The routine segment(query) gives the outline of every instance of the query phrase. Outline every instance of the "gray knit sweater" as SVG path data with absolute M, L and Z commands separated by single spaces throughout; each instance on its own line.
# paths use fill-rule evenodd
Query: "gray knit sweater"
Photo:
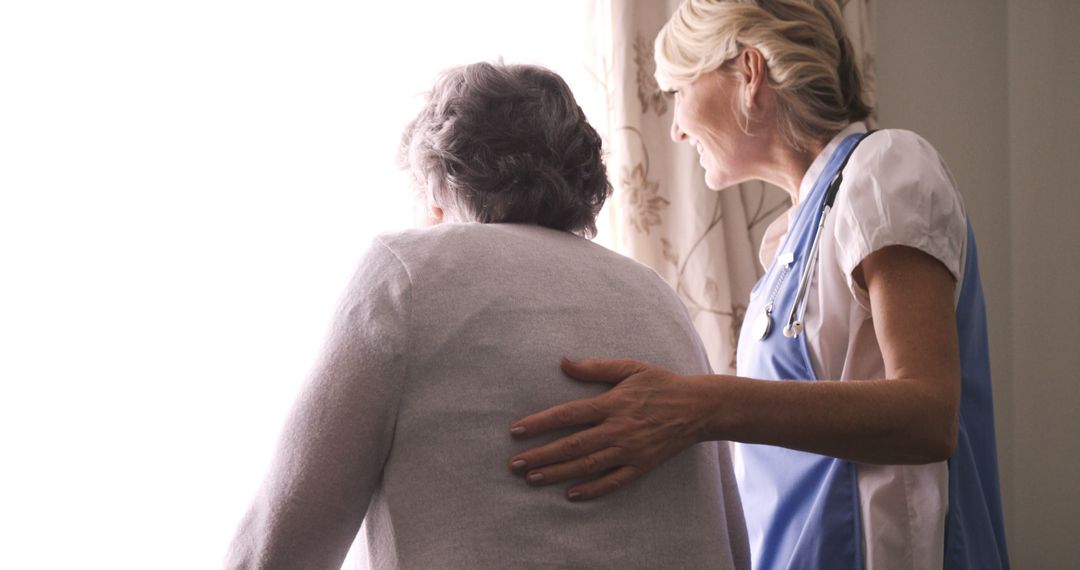
M 726 444 L 697 444 L 615 494 L 591 502 L 571 503 L 564 498 L 565 485 L 532 489 L 506 468 L 513 453 L 553 439 L 558 434 L 517 443 L 508 435 L 512 421 L 558 403 L 596 394 L 608 387 L 569 380 L 558 368 L 560 357 L 637 358 L 683 373 L 708 373 L 706 355 L 679 298 L 652 270 L 571 234 L 533 226 L 504 224 L 446 224 L 432 228 L 384 235 L 376 239 L 345 293 L 324 351 L 285 428 L 274 463 L 232 543 L 227 562 L 229 568 L 338 569 L 365 516 L 373 569 L 575 568 L 745 568 L 749 565 L 745 531 Z

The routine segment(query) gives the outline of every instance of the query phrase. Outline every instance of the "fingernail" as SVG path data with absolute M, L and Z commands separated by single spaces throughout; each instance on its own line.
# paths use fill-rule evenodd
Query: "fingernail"
M 574 490 L 575 491 L 570 491 L 568 494 L 568 498 L 571 500 L 576 500 L 580 498 L 581 498 L 581 492 Z
M 513 461 L 510 465 L 511 469 L 515 470 L 519 470 L 523 469 L 526 465 L 526 461 L 521 459 Z
M 521 435 L 525 433 L 527 429 L 523 426 L 515 426 L 510 430 L 512 435 Z
M 539 472 L 535 472 L 531 473 L 527 476 L 527 480 L 534 483 L 544 481 L 544 474 Z

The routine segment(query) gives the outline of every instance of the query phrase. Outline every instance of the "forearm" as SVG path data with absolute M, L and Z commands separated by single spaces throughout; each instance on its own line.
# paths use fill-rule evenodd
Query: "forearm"
M 917 250 L 900 246 L 881 249 L 865 259 L 855 272 L 855 281 L 864 283 L 868 291 L 875 333 L 881 350 L 885 379 L 830 381 L 764 381 L 722 376 L 711 392 L 710 409 L 703 412 L 707 419 L 705 429 L 711 438 L 782 446 L 867 463 L 897 464 L 938 462 L 950 457 L 956 445 L 961 376 L 953 297 L 955 289 L 952 275 L 939 261 Z
M 272 483 L 275 488 L 264 488 L 243 519 L 233 540 L 226 558 L 225 567 L 230 570 L 265 568 L 339 568 L 363 517 L 339 506 L 305 502 L 287 496 L 287 491 Z
M 940 382 L 904 378 L 883 380 L 842 381 L 768 381 L 726 376 L 695 377 L 700 395 L 696 413 L 701 420 L 702 439 L 735 441 L 779 446 L 866 463 L 893 464 L 919 464 L 945 460 L 951 455 L 955 445 L 958 419 L 955 401 L 935 388 Z
M 303 568 L 320 569 L 339 568 L 362 523 L 369 501 L 377 486 L 390 435 L 383 426 L 391 423 L 379 409 L 368 410 L 361 404 L 365 401 L 349 391 L 352 385 L 365 385 L 364 378 L 331 372 L 337 367 L 329 366 L 317 373 L 298 399 L 283 431 L 273 463 L 234 538 L 226 569 L 281 568 Z M 340 370 L 356 369 L 348 365 Z
M 939 365 L 914 367 L 938 374 L 908 375 L 904 366 L 893 366 L 893 379 L 854 381 L 770 381 L 719 375 L 685 376 L 634 360 L 563 361 L 563 370 L 573 378 L 586 381 L 619 383 L 612 390 L 591 398 L 565 403 L 519 420 L 510 427 L 513 437 L 526 438 L 557 429 L 579 426 L 590 427 L 511 457 L 508 467 L 531 483 L 545 485 L 585 478 L 591 479 L 568 488 L 568 499 L 585 501 L 615 491 L 695 442 L 714 440 L 773 445 L 866 463 L 895 464 L 931 463 L 949 458 L 956 444 L 960 384 L 959 367 L 945 359 Z

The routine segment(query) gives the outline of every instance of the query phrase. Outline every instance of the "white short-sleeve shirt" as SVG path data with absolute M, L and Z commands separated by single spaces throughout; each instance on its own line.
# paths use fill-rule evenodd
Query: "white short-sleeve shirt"
M 860 380 L 885 378 L 885 367 L 874 329 L 867 292 L 852 279 L 852 272 L 869 254 L 890 245 L 905 245 L 922 251 L 941 261 L 955 277 L 957 300 L 964 268 L 967 233 L 966 214 L 956 184 L 938 153 L 927 141 L 911 131 L 888 129 L 875 132 L 859 144 L 845 168 L 843 182 L 821 236 L 819 265 L 810 283 L 804 315 L 805 336 L 815 373 L 819 379 Z M 946 462 L 923 465 L 857 465 L 865 561 L 867 569 L 941 568 L 943 564 L 945 520 L 948 504 L 948 474 Z M 806 196 L 841 141 L 850 134 L 867 131 L 864 123 L 854 123 L 834 137 L 812 164 L 801 183 L 799 196 Z M 794 207 L 768 228 L 759 254 L 764 265 L 770 263 L 798 209 Z

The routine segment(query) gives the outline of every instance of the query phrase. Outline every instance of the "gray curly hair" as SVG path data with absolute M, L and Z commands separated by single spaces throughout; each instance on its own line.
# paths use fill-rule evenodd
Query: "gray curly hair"
M 399 165 L 411 173 L 417 190 L 426 193 L 450 221 L 493 223 L 531 223 L 592 238 L 596 234 L 595 218 L 612 190 L 603 162 L 600 137 L 587 121 L 565 81 L 558 74 L 539 66 L 496 63 L 477 63 L 444 70 L 427 96 L 426 105 L 404 131 L 399 152 Z

